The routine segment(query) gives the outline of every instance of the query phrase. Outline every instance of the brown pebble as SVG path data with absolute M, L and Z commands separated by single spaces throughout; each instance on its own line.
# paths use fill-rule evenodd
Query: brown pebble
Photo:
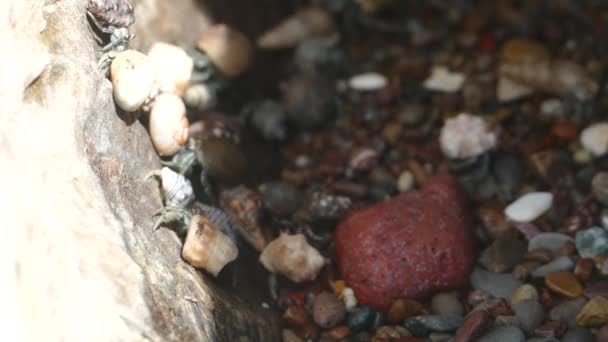
M 576 140 L 578 137 L 579 132 L 579 128 L 577 124 L 571 121 L 558 120 L 552 123 L 551 130 L 551 135 L 557 138 L 566 142 Z
M 498 206 L 492 205 L 482 205 L 477 211 L 477 215 L 481 222 L 486 232 L 494 239 L 500 236 L 509 235 L 515 234 L 515 230 L 509 222 L 504 214 L 504 209 Z
M 373 338 L 372 337 L 372 342 L 377 342 L 389 340 L 397 339 L 403 336 L 399 331 L 400 330 L 396 329 L 401 327 L 389 326 L 382 326 L 377 329 Z
M 331 328 L 337 325 L 344 319 L 346 312 L 343 302 L 338 299 L 335 295 L 328 292 L 322 292 L 315 297 L 312 309 L 312 313 L 314 322 L 323 328 Z
M 554 305 L 553 301 L 553 297 L 551 293 L 547 288 L 543 287 L 539 289 L 539 301 L 543 307 L 547 310 L 551 309 Z
M 585 282 L 590 279 L 593 273 L 594 268 L 595 264 L 593 259 L 589 258 L 582 258 L 577 260 L 574 272 L 574 274 L 579 281 Z
M 408 299 L 401 298 L 394 301 L 391 306 L 388 312 L 388 318 L 389 322 L 399 324 L 403 322 L 406 319 L 410 317 L 427 313 L 427 312 L 423 305 L 416 301 Z
M 575 298 L 581 296 L 583 293 L 583 288 L 573 273 L 567 272 L 555 272 L 553 273 L 549 273 L 545 278 L 545 282 L 549 289 L 550 289 L 556 293 L 563 295 L 570 298 Z
M 302 307 L 293 305 L 286 309 L 282 317 L 283 320 L 286 325 L 293 328 L 301 328 L 309 322 L 308 312 Z
M 323 333 L 323 336 L 336 340 L 341 340 L 347 337 L 351 334 L 351 329 L 347 326 L 337 326 Z
M 489 328 L 492 323 L 492 317 L 490 313 L 486 310 L 478 310 L 470 313 L 466 318 L 463 324 L 457 331 L 454 342 L 471 342 L 475 341 Z
M 515 267 L 512 273 L 512 274 L 515 279 L 522 280 L 528 279 L 533 271 L 543 265 L 543 263 L 538 261 L 525 261 Z
M 534 334 L 537 336 L 550 338 L 551 337 L 559 338 L 565 334 L 568 328 L 567 323 L 560 321 L 549 321 L 534 330 Z
M 604 325 L 608 324 L 608 299 L 600 296 L 597 296 L 588 301 L 583 307 L 578 315 L 577 314 L 576 320 L 577 324 L 584 327 L 600 327 Z
M 576 254 L 577 252 L 576 245 L 572 242 L 568 241 L 570 242 L 567 242 L 562 246 L 555 252 L 555 257 L 557 258 L 563 256 L 572 256 Z

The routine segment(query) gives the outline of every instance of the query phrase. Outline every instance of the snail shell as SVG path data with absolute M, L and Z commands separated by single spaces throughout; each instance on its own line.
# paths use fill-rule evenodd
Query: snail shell
M 225 266 L 237 258 L 238 254 L 238 249 L 231 239 L 223 233 L 208 219 L 204 216 L 198 214 L 193 216 L 190 222 L 186 239 L 182 251 L 182 257 L 190 264 L 195 267 L 204 269 L 211 274 L 216 277 Z
M 282 232 L 279 237 L 268 244 L 260 256 L 260 261 L 268 271 L 279 273 L 285 276 L 295 283 L 298 283 L 315 279 L 324 265 L 324 259 L 318 251 L 308 244 L 304 235 L 300 234 L 290 235 Z
M 242 185 L 240 185 L 230 190 L 226 190 L 221 193 L 221 200 L 222 206 L 228 214 L 231 220 L 237 228 L 241 236 L 259 252 L 263 250 L 267 243 L 262 231 L 258 223 L 261 213 L 262 204 L 259 194 Z
M 169 156 L 173 155 L 187 142 L 188 138 L 189 123 L 186 114 L 186 109 L 181 99 L 176 95 L 168 93 L 163 93 L 157 97 L 153 104 L 149 119 L 149 130 L 151 139 L 157 151 L 160 156 Z
M 193 60 L 183 49 L 177 46 L 161 42 L 157 42 L 151 48 L 147 54 L 155 69 L 160 89 L 163 92 L 168 92 L 183 96 L 189 81 L 193 68 Z
M 161 178 L 163 191 L 164 191 L 166 206 L 173 206 L 181 208 L 187 207 L 195 198 L 192 186 L 189 180 L 181 174 L 175 172 L 167 167 L 163 167 L 161 171 Z
M 247 70 L 251 65 L 254 57 L 253 46 L 249 39 L 242 33 L 224 24 L 219 24 L 213 26 L 203 33 L 197 44 L 198 49 L 205 52 L 218 70 L 225 76 L 231 78 L 238 76 Z
M 263 49 L 277 49 L 294 47 L 305 40 L 311 38 L 329 35 L 335 31 L 335 26 L 332 18 L 330 14 L 322 8 L 314 7 L 310 7 L 298 11 L 293 15 L 275 27 L 265 33 L 257 40 L 257 46 Z
M 133 112 L 139 109 L 149 98 L 155 87 L 155 70 L 153 64 L 147 56 L 135 50 L 127 50 L 118 54 L 112 62 L 110 71 L 113 88 L 114 99 L 117 105 L 126 112 Z
M 187 106 L 194 108 L 200 111 L 204 111 L 216 105 L 217 99 L 216 89 L 208 85 L 203 83 L 204 84 L 195 84 L 188 87 L 185 92 L 184 97 L 184 101 Z

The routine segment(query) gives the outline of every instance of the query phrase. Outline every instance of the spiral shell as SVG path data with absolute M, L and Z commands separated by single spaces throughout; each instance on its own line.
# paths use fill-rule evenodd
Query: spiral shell
M 236 259 L 238 255 L 238 249 L 231 239 L 223 233 L 208 219 L 205 216 L 197 214 L 192 217 L 189 225 L 188 232 L 182 251 L 182 255 L 183 259 L 196 268 L 202 268 L 214 276 L 217 277 L 221 270 L 229 263 Z
M 268 271 L 280 273 L 296 283 L 315 279 L 324 265 L 324 259 L 318 251 L 308 244 L 304 235 L 300 234 L 290 235 L 282 232 L 279 237 L 268 244 L 260 256 L 260 261 Z
M 182 97 L 190 80 L 193 68 L 193 62 L 191 57 L 181 48 L 177 46 L 161 42 L 157 42 L 151 48 L 147 54 L 155 69 L 160 89 L 160 91 L 173 93 Z
M 198 49 L 205 52 L 217 69 L 225 76 L 231 78 L 238 76 L 244 72 L 251 66 L 254 57 L 253 46 L 249 39 L 242 33 L 224 24 L 219 24 L 213 26 L 204 32 L 197 44 Z
M 157 97 L 153 104 L 149 119 L 149 131 L 151 139 L 156 149 L 160 156 L 170 156 L 175 154 L 188 140 L 189 124 L 186 114 L 186 109 L 181 99 L 176 95 L 168 93 L 163 93 Z
M 200 111 L 204 111 L 209 109 L 216 105 L 217 99 L 217 90 L 210 86 L 206 84 L 196 84 L 189 86 L 186 90 L 183 98 L 186 105 L 192 108 L 196 109 Z
M 141 108 L 144 103 L 149 100 L 150 96 L 154 92 L 156 77 L 154 66 L 147 56 L 135 50 L 127 50 L 118 54 L 112 62 L 110 71 L 113 88 L 114 99 L 117 105 L 126 112 L 133 112 Z
M 240 185 L 230 190 L 226 190 L 221 193 L 221 200 L 222 206 L 228 214 L 231 221 L 237 228 L 241 236 L 259 252 L 263 250 L 267 243 L 262 231 L 258 223 L 261 213 L 262 206 L 259 194 L 242 185 Z
M 192 186 L 189 180 L 181 174 L 175 172 L 167 167 L 163 167 L 161 171 L 161 178 L 162 186 L 165 198 L 165 206 L 173 206 L 181 208 L 187 207 L 195 198 Z
M 257 46 L 263 49 L 277 49 L 294 47 L 298 45 L 306 39 L 329 35 L 335 31 L 335 26 L 332 18 L 330 14 L 322 8 L 315 7 L 311 7 L 300 10 L 277 26 L 266 32 L 257 40 Z

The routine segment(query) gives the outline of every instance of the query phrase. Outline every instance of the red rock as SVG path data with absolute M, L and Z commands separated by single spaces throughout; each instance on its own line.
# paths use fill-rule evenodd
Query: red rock
M 470 226 L 470 217 L 465 199 L 454 177 L 445 173 L 429 178 L 420 191 L 404 193 L 384 202 L 351 213 L 337 227 L 335 235 L 335 244 L 337 264 L 344 280 L 353 289 L 360 303 L 370 306 L 380 311 L 386 311 L 394 300 L 398 298 L 422 299 L 437 291 L 461 287 L 467 284 L 474 262 L 474 246 Z
M 476 310 L 478 311 L 471 312 L 466 318 L 462 326 L 458 330 L 455 337 L 455 342 L 472 342 L 476 340 L 491 326 L 492 322 L 492 315 L 488 311 L 484 310 Z

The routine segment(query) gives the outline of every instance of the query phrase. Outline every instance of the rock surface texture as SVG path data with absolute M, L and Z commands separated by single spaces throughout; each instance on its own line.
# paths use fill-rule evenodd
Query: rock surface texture
M 8 53 L 1 56 L 0 102 L 4 105 L 0 117 L 0 177 L 3 229 L 0 241 L 1 309 L 0 318 L 6 324 L 3 334 L 6 340 L 85 341 L 166 341 L 221 340 L 276 341 L 280 335 L 276 318 L 261 307 L 260 299 L 252 300 L 189 266 L 180 257 L 180 243 L 175 234 L 167 230 L 152 231 L 152 213 L 162 205 L 155 183 L 144 181 L 144 174 L 161 166 L 143 125 L 116 113 L 110 82 L 97 71 L 98 48 L 89 30 L 85 13 L 88 1 L 55 1 L 11 0 L 0 2 L 0 40 Z M 137 25 L 140 48 L 157 39 L 186 44 L 201 32 L 205 24 L 193 1 L 173 1 L 161 11 L 159 1 L 135 1 L 138 25 L 154 25 L 154 30 L 145 32 Z M 172 26 L 172 17 L 179 17 L 183 27 Z M 247 277 L 257 269 L 243 266 Z M 156 12 L 163 14 L 150 23 Z
M 454 178 L 446 174 L 442 174 L 429 179 L 420 191 L 404 193 L 384 202 L 352 213 L 340 223 L 336 231 L 335 243 L 338 266 L 348 286 L 353 288 L 359 301 L 382 311 L 386 311 L 392 301 L 400 297 L 415 298 L 423 298 L 443 289 L 455 288 L 466 284 L 474 262 L 474 248 L 470 228 L 470 219 L 465 200 Z

